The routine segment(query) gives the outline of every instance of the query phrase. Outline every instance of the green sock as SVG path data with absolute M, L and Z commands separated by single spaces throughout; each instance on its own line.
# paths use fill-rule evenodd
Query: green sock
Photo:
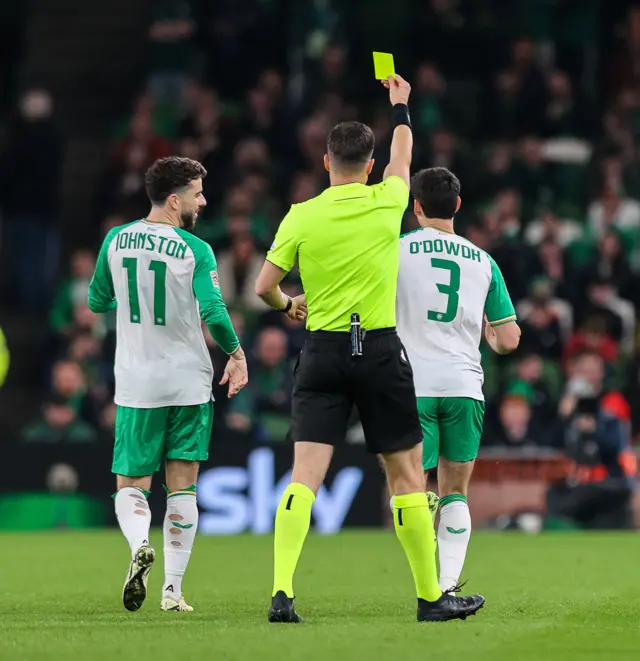
M 409 562 L 415 583 L 418 597 L 428 601 L 436 601 L 442 594 L 438 582 L 435 553 L 436 544 L 432 518 L 426 493 L 422 492 L 397 496 L 393 497 L 395 531 Z
M 293 587 L 293 577 L 302 548 L 310 526 L 311 510 L 315 497 L 311 489 L 300 483 L 291 483 L 284 492 L 276 513 L 275 524 L 274 555 L 274 580 L 272 596 L 282 590 L 290 598 L 294 598 Z

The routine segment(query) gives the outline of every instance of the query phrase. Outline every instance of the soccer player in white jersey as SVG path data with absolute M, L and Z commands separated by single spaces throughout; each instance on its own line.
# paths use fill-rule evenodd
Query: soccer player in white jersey
M 95 313 L 117 308 L 117 338 L 115 368 L 117 414 L 112 472 L 118 476 L 115 509 L 119 525 L 131 548 L 131 560 L 122 595 L 126 610 L 137 611 L 145 600 L 148 575 L 156 554 L 148 542 L 151 514 L 147 500 L 153 474 L 166 464 L 167 507 L 163 525 L 165 570 L 161 609 L 167 611 L 193 611 L 182 596 L 182 581 L 191 553 L 197 528 L 196 484 L 199 462 L 207 459 L 213 418 L 212 387 L 213 369 L 202 331 L 201 317 L 221 349 L 230 356 L 221 383 L 229 383 L 229 398 L 247 383 L 247 363 L 219 289 L 216 261 L 210 246 L 187 231 L 194 227 L 198 214 L 206 203 L 201 188 L 206 171 L 200 163 L 186 158 L 169 157 L 156 161 L 147 172 L 145 183 L 152 207 L 148 217 L 110 230 L 102 245 L 88 293 L 88 305 Z
M 467 500 L 468 487 L 481 438 L 484 418 L 483 373 L 479 348 L 483 333 L 491 349 L 501 355 L 517 349 L 520 337 L 515 311 L 500 270 L 491 256 L 454 232 L 453 218 L 460 206 L 460 182 L 447 168 L 437 167 L 420 171 L 412 178 L 411 189 L 414 199 L 414 211 L 422 228 L 401 236 L 397 299 L 397 328 L 412 366 L 423 436 L 423 465 L 425 473 L 437 466 L 440 503 L 440 520 L 437 533 L 440 573 L 440 588 L 444 591 L 457 591 L 471 532 L 471 520 Z

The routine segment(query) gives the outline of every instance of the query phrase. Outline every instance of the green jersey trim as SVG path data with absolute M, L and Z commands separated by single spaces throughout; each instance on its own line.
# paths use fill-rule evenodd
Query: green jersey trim
M 400 235 L 400 239 L 402 239 L 408 236 L 424 230 L 426 228 L 421 227 L 419 228 L 418 228 L 402 234 Z
M 512 315 L 512 316 L 502 319 L 495 321 L 489 321 L 489 325 L 492 327 L 495 327 L 503 325 L 517 320 L 517 319 L 516 315 Z

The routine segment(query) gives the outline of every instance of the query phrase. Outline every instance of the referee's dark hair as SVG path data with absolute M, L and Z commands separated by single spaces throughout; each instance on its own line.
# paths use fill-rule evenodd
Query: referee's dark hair
M 156 160 L 147 171 L 145 177 L 145 188 L 150 201 L 155 205 L 163 205 L 169 196 L 180 192 L 194 180 L 206 177 L 207 171 L 202 164 L 197 161 L 184 157 L 171 156 Z
M 452 219 L 457 210 L 461 185 L 457 177 L 445 167 L 434 167 L 419 171 L 411 178 L 411 192 L 413 196 L 419 203 L 425 218 Z
M 337 169 L 351 173 L 359 170 L 365 166 L 372 157 L 375 144 L 374 134 L 370 127 L 362 123 L 354 121 L 348 121 L 336 125 L 329 134 L 327 141 L 327 150 L 330 161 Z

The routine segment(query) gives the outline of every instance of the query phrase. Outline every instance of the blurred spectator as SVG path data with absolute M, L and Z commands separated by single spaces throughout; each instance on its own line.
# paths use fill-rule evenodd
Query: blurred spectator
M 558 217 L 549 209 L 544 209 L 537 218 L 528 224 L 525 231 L 525 237 L 528 243 L 532 245 L 537 245 L 549 239 L 556 243 L 563 249 L 567 248 L 570 244 L 578 240 L 582 237 L 583 229 L 579 224 L 572 221 L 564 219 L 561 222 Z
M 512 180 L 521 196 L 521 219 L 524 225 L 534 218 L 536 209 L 550 197 L 550 187 L 551 181 L 550 172 L 544 161 L 542 153 L 542 143 L 536 137 L 528 136 L 522 141 L 518 158 L 514 164 Z
M 536 353 L 548 359 L 558 359 L 562 354 L 562 332 L 558 312 L 554 307 L 552 299 L 534 297 L 530 302 L 526 315 L 521 321 L 522 336 L 520 344 L 521 350 Z
M 194 54 L 192 39 L 195 28 L 191 12 L 190 2 L 186 0 L 157 0 L 153 5 L 153 21 L 149 29 L 150 55 L 150 68 L 149 89 L 158 101 L 171 106 L 180 103 L 188 74 L 193 64 Z
M 52 444 L 69 443 L 79 443 L 94 442 L 98 439 L 95 431 L 89 424 L 77 418 L 77 413 L 73 406 L 62 396 L 55 395 L 48 398 L 43 405 L 41 419 L 27 426 L 22 433 L 23 442 Z
M 536 423 L 532 418 L 532 410 L 527 398 L 518 394 L 507 395 L 502 401 L 499 408 L 499 421 L 497 427 L 490 437 L 487 444 L 501 445 L 507 447 L 526 448 L 531 449 L 538 445 L 544 444 L 544 438 L 535 428 Z
M 30 89 L 21 97 L 18 117 L 8 126 L 6 146 L 0 157 L 0 209 L 6 222 L 8 243 L 11 247 L 9 257 L 11 262 L 12 290 L 17 305 L 31 312 L 39 312 L 47 307 L 58 264 L 59 240 L 58 219 L 61 175 L 63 158 L 62 141 L 53 116 L 53 101 L 49 93 L 42 89 Z
M 538 266 L 541 276 L 547 280 L 555 294 L 566 301 L 574 301 L 577 295 L 576 288 L 579 278 L 579 274 L 557 240 L 549 236 L 540 243 L 536 251 Z M 566 318 L 571 318 L 571 308 L 565 301 L 562 316 Z
M 95 256 L 90 250 L 82 249 L 73 253 L 70 262 L 70 273 L 59 283 L 52 305 L 49 319 L 50 327 L 58 334 L 69 336 L 73 327 L 75 307 L 86 304 L 89 284 L 95 268 Z
M 432 63 L 426 62 L 421 64 L 417 71 L 412 93 L 412 103 L 417 120 L 413 123 L 417 130 L 423 133 L 429 133 L 437 129 L 441 128 L 446 111 L 443 100 L 446 89 L 445 81 L 436 67 Z
M 545 136 L 550 138 L 573 137 L 584 136 L 588 131 L 585 109 L 586 102 L 583 98 L 580 103 L 576 101 L 571 82 L 569 78 L 564 72 L 554 71 L 547 77 L 547 89 L 548 95 L 545 112 L 545 127 L 544 132 Z
M 138 154 L 133 159 L 134 164 L 141 162 L 141 167 L 146 168 L 157 159 L 169 155 L 171 151 L 171 144 L 154 129 L 153 120 L 150 109 L 146 107 L 139 107 L 133 115 L 128 133 L 113 145 L 111 162 L 114 169 L 111 176 L 115 176 L 124 169 L 131 166 L 131 158 L 130 153 L 134 148 L 138 150 Z
M 640 231 L 640 202 L 619 196 L 609 185 L 605 185 L 600 198 L 592 203 L 589 208 L 587 222 L 592 233 L 598 239 L 611 230 L 617 230 L 629 254 L 638 243 L 638 235 Z
M 221 291 L 224 299 L 229 306 L 240 307 L 252 311 L 262 311 L 267 307 L 264 303 L 255 293 L 255 283 L 264 263 L 264 256 L 257 253 L 255 242 L 250 233 L 238 233 L 231 238 L 231 247 L 219 255 L 217 260 Z
M 530 353 L 519 357 L 514 376 L 508 384 L 506 390 L 506 395 L 518 395 L 525 398 L 530 404 L 533 418 L 545 428 L 550 428 L 551 423 L 555 421 L 559 394 L 558 389 L 561 383 L 561 375 L 556 364 L 551 361 L 544 361 L 538 354 Z
M 564 349 L 564 356 L 565 362 L 570 361 L 578 355 L 586 351 L 598 355 L 603 360 L 609 362 L 613 362 L 617 360 L 618 356 L 618 345 L 612 337 L 607 334 L 607 319 L 597 315 L 586 319 L 584 323 L 569 340 Z
M 251 369 L 252 379 L 247 387 L 231 400 L 228 411 L 227 424 L 233 430 L 246 433 L 252 430 L 257 441 L 281 441 L 286 437 L 290 422 L 292 375 L 288 357 L 287 336 L 281 329 L 270 327 L 260 331 L 256 339 L 255 362 Z
M 640 86 L 640 7 L 631 4 L 628 11 L 624 38 L 617 51 L 613 56 L 607 78 L 610 89 L 614 94 L 622 89 Z
M 89 393 L 94 400 L 105 401 L 107 396 L 107 392 L 102 381 L 102 375 L 103 367 L 101 359 L 101 342 L 94 336 L 90 333 L 84 332 L 76 335 L 71 342 L 67 354 L 67 358 L 79 365 L 86 379 Z
M 116 210 L 125 217 L 131 220 L 146 216 L 149 208 L 149 204 L 144 185 L 144 177 L 148 164 L 148 158 L 145 146 L 140 143 L 133 143 L 127 151 L 124 164 L 113 168 L 107 172 L 98 193 L 98 211 L 103 212 L 111 212 Z
M 594 276 L 587 289 L 587 299 L 581 307 L 579 319 L 583 320 L 590 317 L 599 317 L 603 322 L 606 333 L 614 340 L 621 343 L 621 348 L 623 352 L 628 354 L 632 352 L 635 344 L 635 309 L 631 303 L 620 298 L 612 281 L 608 277 Z
M 482 197 L 488 199 L 494 199 L 502 189 L 508 188 L 511 183 L 512 173 L 512 152 L 510 144 L 504 141 L 498 141 L 488 147 L 487 159 L 482 179 Z
M 559 409 L 562 424 L 561 431 L 564 449 L 579 465 L 588 466 L 602 465 L 604 470 L 600 478 L 592 473 L 591 478 L 602 479 L 607 476 L 623 478 L 626 472 L 623 460 L 623 456 L 629 445 L 631 411 L 628 403 L 621 393 L 605 389 L 605 365 L 603 357 L 591 351 L 586 351 L 574 357 L 569 366 L 569 377 Z M 583 471 L 582 478 L 587 477 Z
M 195 233 L 204 240 L 208 242 L 215 248 L 229 246 L 234 235 L 250 233 L 264 246 L 269 244 L 273 237 L 273 231 L 268 217 L 256 209 L 254 197 L 244 186 L 235 186 L 229 190 L 221 215 L 212 219 L 204 218 L 198 222 Z
M 633 273 L 628 260 L 626 258 L 620 234 L 614 230 L 604 233 L 597 245 L 597 251 L 593 258 L 584 270 L 583 281 L 596 278 L 602 281 L 609 281 L 618 291 L 627 293 L 638 301 L 637 295 L 630 286 L 633 279 Z
M 544 122 L 544 106 L 546 99 L 545 81 L 541 69 L 535 60 L 534 41 L 527 37 L 521 37 L 513 43 L 511 66 L 509 70 L 515 77 L 515 83 L 518 89 L 517 106 L 518 123 L 520 134 L 540 135 Z
M 294 178 L 291 186 L 290 203 L 295 204 L 306 201 L 317 195 L 320 191 L 319 183 L 314 174 L 306 172 L 298 172 Z

